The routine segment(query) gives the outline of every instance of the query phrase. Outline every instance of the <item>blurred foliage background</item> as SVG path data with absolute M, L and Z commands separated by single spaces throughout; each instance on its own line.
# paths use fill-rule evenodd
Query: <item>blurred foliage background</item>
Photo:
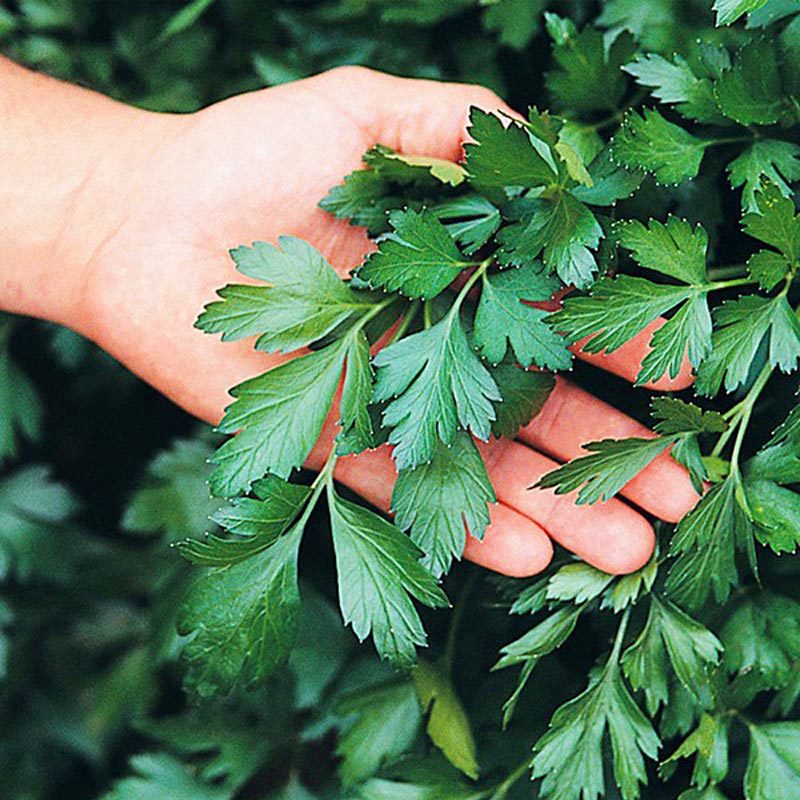
M 170 543 L 208 530 L 215 504 L 207 498 L 205 459 L 212 450 L 214 436 L 77 335 L 42 322 L 0 317 L 0 798 L 11 800 L 232 800 L 303 800 L 338 797 L 337 754 L 380 732 L 379 727 L 364 731 L 342 722 L 341 698 L 386 680 L 388 670 L 342 629 L 330 600 L 335 595 L 329 558 L 312 557 L 327 547 L 325 524 L 320 518 L 304 546 L 304 620 L 296 659 L 263 690 L 199 705 L 188 702 L 181 689 L 180 642 L 174 628 L 174 610 L 190 574 Z M 700 29 L 735 44 L 736 30 L 712 30 L 707 0 L 630 0 L 555 2 L 542 0 L 203 0 L 3 0 L 0 4 L 0 52 L 28 66 L 153 110 L 189 112 L 232 94 L 271 86 L 343 64 L 361 64 L 403 75 L 470 81 L 489 85 L 519 108 L 547 97 L 542 65 L 549 61 L 550 42 L 540 28 L 545 7 L 614 31 L 625 27 L 655 51 L 679 51 Z M 483 679 L 498 650 L 520 627 L 484 587 L 490 579 L 465 565 L 448 578 L 448 594 L 456 597 L 464 586 L 478 581 L 471 603 L 484 608 L 460 633 L 459 688 L 480 739 L 483 771 L 523 759 L 557 704 L 584 688 L 585 666 L 609 631 L 585 629 L 556 657 L 542 664 L 538 685 L 554 689 L 524 696 L 511 733 L 482 735 L 482 721 L 497 729 L 500 708 L 516 681 L 507 671 Z M 714 236 L 724 212 L 700 179 L 684 190 L 655 190 L 649 201 L 702 220 Z M 445 640 L 449 621 L 443 614 L 425 621 L 435 643 Z M 592 376 L 594 391 L 617 394 L 621 384 Z M 645 396 L 628 393 L 627 409 L 643 413 Z M 507 797 L 531 797 L 534 789 L 524 780 Z M 396 731 L 398 753 L 407 750 L 413 740 Z M 646 797 L 675 797 L 655 786 Z

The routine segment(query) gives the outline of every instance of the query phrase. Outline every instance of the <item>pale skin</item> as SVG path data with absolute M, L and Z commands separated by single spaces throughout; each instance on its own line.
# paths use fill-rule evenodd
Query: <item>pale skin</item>
M 189 413 L 216 424 L 230 401 L 227 389 L 286 358 L 253 351 L 251 342 L 225 343 L 192 327 L 197 314 L 224 283 L 241 281 L 226 251 L 254 240 L 273 242 L 284 233 L 310 240 L 343 276 L 372 248 L 364 232 L 321 211 L 316 205 L 329 188 L 360 165 L 361 154 L 377 142 L 407 153 L 459 160 L 469 106 L 514 113 L 491 91 L 476 86 L 401 79 L 358 68 L 342 68 L 287 85 L 238 96 L 189 115 L 156 114 L 124 106 L 99 95 L 33 73 L 0 58 L 0 220 L 0 309 L 63 323 L 91 339 Z M 677 521 L 698 499 L 684 470 L 664 454 L 625 487 L 620 498 L 592 507 L 575 505 L 573 497 L 527 488 L 559 462 L 582 454 L 582 444 L 596 439 L 652 435 L 645 427 L 561 377 L 543 411 L 512 441 L 493 441 L 481 445 L 498 498 L 483 542 L 467 538 L 465 558 L 514 577 L 535 574 L 551 561 L 554 541 L 597 567 L 616 574 L 636 570 L 648 560 L 654 544 L 654 529 L 638 509 L 665 520 Z M 395 473 L 388 447 L 338 461 L 335 477 L 382 510 L 388 512 Z M 651 331 L 608 356 L 577 353 L 578 357 L 630 380 L 635 376 Z M 325 462 L 335 431 L 335 409 L 306 465 L 315 469 Z M 675 380 L 658 382 L 657 389 L 681 389 L 692 381 L 688 364 Z

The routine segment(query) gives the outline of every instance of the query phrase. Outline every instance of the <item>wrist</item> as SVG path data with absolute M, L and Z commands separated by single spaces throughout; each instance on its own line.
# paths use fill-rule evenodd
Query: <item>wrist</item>
M 86 286 L 93 259 L 125 219 L 133 185 L 141 179 L 148 146 L 152 150 L 167 117 L 129 107 L 92 92 L 32 73 L 0 58 L 0 114 L 9 123 L 0 134 L 0 162 L 9 167 L 0 178 L 0 214 L 4 222 L 4 236 L 0 242 L 0 309 L 43 318 L 81 329 Z

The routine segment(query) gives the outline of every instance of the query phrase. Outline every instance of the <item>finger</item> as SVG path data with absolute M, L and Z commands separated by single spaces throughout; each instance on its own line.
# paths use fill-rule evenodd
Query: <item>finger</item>
M 517 442 L 507 441 L 501 446 L 496 442 L 481 446 L 493 485 L 499 501 L 536 522 L 558 543 L 599 569 L 614 574 L 624 574 L 634 571 L 644 565 L 651 556 L 655 541 L 654 531 L 646 519 L 623 503 L 615 499 L 596 505 L 575 505 L 575 495 L 556 495 L 553 490 L 529 489 L 541 476 L 557 467 L 557 463 Z
M 553 549 L 551 541 L 540 526 L 523 515 L 499 503 L 490 507 L 490 523 L 481 542 L 465 533 L 466 542 L 465 557 L 476 564 L 513 577 L 524 577 L 538 573 L 548 565 L 552 557 Z M 397 476 L 389 447 L 384 446 L 376 450 L 338 459 L 334 474 L 336 479 L 385 513 L 390 511 L 392 490 Z M 326 451 L 332 442 L 326 441 L 333 433 L 332 428 L 325 432 L 309 461 L 309 466 L 319 468 L 324 460 Z
M 356 118 L 372 140 L 406 154 L 421 154 L 453 161 L 461 159 L 470 106 L 476 106 L 486 111 L 498 111 L 520 118 L 507 104 L 492 91 L 482 86 L 429 80 L 400 78 L 361 67 L 341 67 L 312 78 L 327 94 Z
M 654 433 L 612 406 L 600 400 L 566 380 L 558 378 L 554 389 L 540 413 L 520 431 L 518 439 L 562 461 L 586 455 L 583 445 L 592 441 L 633 437 L 653 438 Z M 677 523 L 696 503 L 699 497 L 693 488 L 687 471 L 673 460 L 668 453 L 663 453 L 624 487 L 621 493 L 642 508 L 664 520 Z
M 651 323 L 636 336 L 611 353 L 587 353 L 582 348 L 591 337 L 581 340 L 571 348 L 579 359 L 631 381 L 635 382 L 645 356 L 651 351 L 650 343 L 653 333 L 667 321 L 661 317 Z M 691 385 L 693 381 L 692 366 L 685 354 L 677 377 L 672 378 L 667 374 L 657 380 L 642 384 L 645 388 L 661 391 L 678 391 Z

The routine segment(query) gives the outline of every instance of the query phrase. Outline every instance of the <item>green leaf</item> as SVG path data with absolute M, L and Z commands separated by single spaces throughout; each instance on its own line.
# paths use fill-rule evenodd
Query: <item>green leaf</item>
M 124 512 L 121 522 L 123 530 L 152 533 L 164 533 L 169 542 L 196 535 L 208 527 L 208 520 L 218 507 L 219 502 L 209 496 L 206 465 L 212 453 L 212 448 L 200 438 L 175 440 L 169 449 L 163 451 L 148 465 L 146 475 Z
M 624 683 L 617 663 L 609 663 L 599 680 L 577 697 L 560 707 L 552 717 L 549 729 L 534 745 L 533 778 L 542 778 L 541 790 L 543 797 L 553 800 L 592 800 L 605 794 L 603 742 L 607 730 L 611 743 L 614 779 L 624 800 L 634 800 L 640 796 L 639 785 L 646 782 L 644 755 L 654 760 L 660 746 L 660 741 L 649 721 L 638 707 Z
M 341 399 L 339 424 L 341 429 L 337 437 L 337 442 L 347 441 L 350 446 L 360 451 L 374 446 L 373 425 L 369 407 L 373 391 L 374 374 L 370 363 L 371 357 L 367 335 L 361 330 L 351 338 L 347 354 L 347 366 Z
M 346 625 L 351 625 L 360 642 L 372 634 L 378 653 L 401 667 L 410 667 L 416 660 L 415 646 L 426 645 L 426 635 L 411 597 L 430 607 L 448 606 L 447 599 L 434 578 L 419 560 L 423 554 L 400 529 L 371 511 L 342 499 L 329 490 L 329 507 L 337 570 L 340 608 Z
M 643 278 L 622 275 L 615 278 L 601 278 L 592 288 L 589 296 L 567 298 L 561 311 L 554 313 L 548 321 L 554 329 L 568 335 L 572 342 L 588 337 L 593 337 L 582 347 L 587 353 L 612 352 L 625 344 L 661 315 L 684 302 L 694 294 L 691 287 L 656 284 Z M 685 346 L 681 341 L 680 348 Z
M 675 105 L 678 112 L 684 117 L 706 123 L 719 123 L 721 116 L 714 97 L 711 80 L 697 76 L 687 61 L 678 55 L 673 55 L 673 62 L 655 53 L 640 54 L 635 60 L 625 65 L 622 69 L 634 77 L 640 85 L 652 88 L 652 95 L 662 103 Z
M 751 740 L 749 757 L 744 780 L 745 796 L 747 800 L 791 800 L 800 793 L 800 724 L 796 722 L 778 722 L 758 725 L 752 724 L 748 725 Z
M 716 22 L 717 26 L 729 25 L 734 22 L 746 13 L 752 12 L 764 6 L 768 0 L 715 0 L 713 9 L 717 14 Z
M 72 529 L 71 519 L 79 508 L 77 499 L 65 485 L 54 480 L 48 467 L 32 464 L 18 469 L 0 480 L 0 579 L 13 578 L 24 584 L 36 578 L 62 584 L 75 576 L 75 558 L 82 552 L 84 543 L 77 530 Z
M 515 437 L 520 428 L 528 424 L 542 409 L 555 385 L 555 377 L 548 373 L 524 370 L 511 363 L 505 362 L 491 369 L 491 373 L 499 388 L 503 400 L 495 406 L 497 417 L 492 427 L 494 437 Z
M 698 434 L 705 433 L 723 433 L 728 427 L 722 415 L 717 412 L 706 412 L 693 404 L 684 402 L 676 398 L 662 397 L 653 399 L 652 408 L 652 416 L 658 420 L 654 430 L 659 434 L 676 436 L 677 440 L 671 452 L 672 458 L 689 471 L 695 491 L 700 494 L 704 493 L 703 482 L 708 479 L 708 469 L 700 449 Z
M 769 299 L 756 295 L 745 295 L 736 300 L 725 302 L 713 311 L 718 328 L 712 336 L 712 352 L 698 369 L 697 392 L 707 396 L 716 395 L 724 381 L 726 391 L 733 391 L 747 380 L 760 347 L 765 338 L 769 336 L 769 363 L 785 372 L 795 371 L 800 360 L 800 322 L 784 296 Z
M 758 213 L 756 194 L 765 179 L 771 182 L 784 197 L 791 199 L 791 190 L 788 184 L 800 179 L 800 147 L 794 143 L 773 139 L 762 139 L 755 142 L 728 164 L 729 181 L 734 190 L 742 185 L 742 209 L 749 213 Z
M 359 169 L 346 176 L 343 183 L 332 188 L 328 194 L 320 203 L 320 207 L 339 218 L 350 219 L 352 224 L 365 226 L 372 236 L 385 231 L 388 225 L 387 215 L 390 210 L 407 206 L 421 207 L 425 202 L 433 199 L 441 189 L 442 184 L 432 173 L 431 162 L 411 164 L 408 159 L 379 144 L 362 157 L 367 169 Z
M 749 514 L 753 522 L 757 525 L 756 536 L 762 543 L 766 544 L 777 554 L 794 553 L 800 541 L 800 495 L 769 480 L 745 480 L 745 489 Z
M 225 567 L 239 562 L 270 547 L 295 519 L 312 492 L 308 486 L 291 484 L 273 476 L 254 482 L 252 490 L 258 499 L 236 498 L 229 505 L 218 510 L 212 520 L 237 538 L 224 538 L 214 535 L 209 536 L 204 540 L 186 540 L 178 543 L 178 548 L 182 555 L 193 564 L 210 567 Z
M 484 274 L 481 297 L 474 321 L 474 341 L 484 357 L 496 365 L 503 360 L 510 344 L 519 363 L 526 368 L 532 365 L 549 370 L 564 370 L 570 367 L 573 359 L 564 339 L 544 323 L 550 313 L 526 304 L 533 301 L 549 301 L 561 285 L 555 277 L 542 274 L 534 263 L 523 267 L 509 270 L 490 276 Z
M 503 706 L 503 727 L 507 726 L 512 718 L 518 701 L 534 670 L 542 658 L 559 648 L 571 635 L 584 608 L 582 605 L 565 605 L 552 612 L 525 634 L 502 648 L 500 652 L 501 657 L 493 668 L 496 670 L 518 665 L 522 665 L 517 687 Z
M 392 506 L 397 527 L 410 532 L 411 539 L 426 554 L 423 563 L 436 577 L 449 571 L 453 558 L 461 559 L 466 539 L 465 530 L 480 540 L 489 522 L 488 504 L 496 502 L 496 498 L 482 458 L 471 437 L 463 432 L 458 432 L 450 445 L 438 442 L 430 463 L 400 471 L 392 495 Z
M 667 579 L 666 589 L 670 597 L 690 608 L 697 608 L 705 602 L 712 590 L 717 603 L 723 603 L 728 598 L 732 586 L 739 583 L 734 554 L 738 548 L 752 554 L 752 533 L 749 521 L 736 499 L 739 483 L 734 475 L 710 489 L 700 501 L 680 522 L 671 543 L 670 555 L 676 557 Z
M 289 361 L 235 387 L 230 391 L 236 401 L 228 407 L 218 430 L 224 433 L 238 433 L 217 450 L 212 460 L 217 466 L 211 476 L 212 491 L 219 496 L 233 496 L 248 489 L 252 482 L 268 472 L 286 479 L 292 470 L 301 466 L 315 444 L 331 406 L 345 360 L 347 339 L 343 339 L 322 349 Z
M 623 655 L 622 665 L 626 675 L 635 689 L 644 690 L 648 711 L 653 716 L 661 705 L 668 702 L 669 674 L 667 670 L 667 657 L 675 674 L 685 688 L 699 701 L 702 688 L 708 684 L 707 668 L 719 662 L 722 645 L 714 634 L 671 602 L 662 602 L 653 595 L 646 624 L 639 636 Z
M 800 438 L 800 404 L 796 404 L 787 417 L 775 431 L 765 447 L 772 447 L 796 438 Z
M 352 800 L 475 800 L 476 790 L 474 783 L 462 780 L 455 770 L 439 759 L 429 759 L 425 760 L 406 758 L 391 767 L 386 778 L 373 778 L 355 788 L 356 794 Z
M 669 447 L 672 442 L 671 438 L 657 438 L 649 439 L 631 438 L 620 440 L 604 440 L 583 445 L 591 454 L 573 460 L 546 474 L 535 484 L 535 488 L 554 488 L 557 494 L 566 494 L 581 488 L 576 500 L 576 504 L 590 504 L 600 501 L 605 502 L 615 495 L 644 468 Z
M 749 214 L 742 218 L 742 222 L 745 233 L 765 243 L 773 246 L 781 252 L 789 263 L 795 266 L 800 262 L 800 214 L 796 215 L 793 201 L 783 195 L 778 186 L 773 183 L 766 183 L 756 195 L 756 203 L 758 207 L 758 213 Z
M 591 284 L 598 266 L 591 250 L 597 248 L 603 236 L 602 228 L 591 210 L 568 192 L 560 192 L 554 200 L 535 199 L 522 201 L 515 210 L 519 221 L 500 230 L 496 240 L 503 246 L 498 256 L 505 265 L 521 266 L 535 259 L 541 254 L 546 267 L 557 274 L 565 284 L 571 284 L 579 288 L 585 288 Z
M 582 604 L 600 596 L 613 579 L 613 576 L 585 563 L 576 563 L 563 566 L 548 580 L 546 594 L 547 600 L 554 600 L 571 601 L 577 604 Z
M 623 247 L 631 251 L 633 257 L 640 266 L 660 273 L 689 285 L 707 284 L 706 263 L 708 243 L 707 233 L 701 225 L 693 227 L 686 221 L 670 215 L 665 224 L 651 219 L 646 226 L 635 219 L 619 223 L 616 227 L 619 243 Z
M 615 614 L 629 606 L 635 604 L 640 599 L 651 591 L 658 573 L 658 562 L 656 550 L 646 564 L 634 572 L 617 577 L 612 585 L 604 594 L 601 604 L 601 608 L 612 608 Z
M 441 666 L 420 660 L 412 674 L 418 698 L 424 712 L 428 714 L 427 732 L 432 742 L 439 748 L 450 763 L 470 778 L 476 780 L 479 775 L 475 741 L 472 732 L 469 719 L 451 681 Z
M 581 113 L 606 110 L 612 111 L 618 108 L 626 89 L 626 80 L 620 68 L 631 56 L 635 49 L 632 37 L 625 32 L 617 36 L 610 42 L 598 29 L 587 27 L 579 32 L 570 24 L 559 28 L 555 14 L 547 14 L 548 27 L 554 40 L 552 56 L 556 66 L 545 75 L 545 83 L 556 108 Z
M 783 255 L 770 250 L 759 250 L 747 260 L 747 268 L 750 275 L 766 291 L 771 291 L 782 281 L 786 278 L 791 268 L 790 264 Z
M 172 15 L 166 25 L 165 25 L 159 38 L 159 44 L 163 42 L 175 35 L 181 33 L 191 27 L 216 0 L 191 0 L 191 2 L 186 3 L 182 8 Z
M 704 152 L 709 142 L 696 138 L 680 127 L 666 120 L 657 110 L 645 108 L 641 115 L 633 109 L 627 113 L 621 127 L 612 139 L 612 153 L 615 160 L 629 169 L 642 169 L 653 174 L 657 182 L 663 184 L 678 184 L 697 175 Z
M 599 206 L 613 206 L 619 201 L 631 197 L 641 184 L 644 177 L 642 170 L 630 170 L 615 163 L 612 157 L 610 148 L 606 146 L 591 162 L 588 167 L 589 176 L 592 182 L 590 186 L 583 185 L 575 187 L 571 191 L 572 196 L 583 203 Z
M 297 580 L 297 558 L 303 530 L 299 525 L 270 542 L 267 547 L 227 566 L 210 568 L 195 580 L 180 612 L 179 631 L 192 637 L 186 642 L 183 653 L 188 663 L 186 684 L 202 697 L 228 692 L 237 684 L 251 686 L 261 681 L 288 658 L 296 637 L 300 602 Z
M 373 288 L 383 288 L 401 293 L 409 297 L 428 299 L 436 296 L 449 286 L 465 267 L 474 266 L 475 262 L 465 261 L 444 225 L 438 220 L 434 212 L 426 209 L 418 212 L 411 210 L 390 212 L 389 219 L 393 232 L 380 240 L 378 252 L 371 254 L 357 272 L 357 277 Z
M 488 200 L 475 193 L 451 199 L 441 203 L 431 209 L 432 213 L 445 224 L 445 227 L 452 238 L 463 247 L 464 252 L 468 255 L 473 255 L 491 239 L 501 225 L 501 215 L 497 207 Z
M 471 183 L 479 187 L 502 188 L 509 186 L 536 187 L 549 185 L 557 179 L 555 170 L 534 146 L 526 129 L 516 122 L 510 122 L 506 127 L 499 117 L 474 107 L 470 111 L 470 126 L 467 133 L 474 140 L 465 145 L 467 171 Z
M 519 50 L 524 48 L 539 29 L 540 18 L 543 10 L 547 7 L 547 0 L 489 0 L 482 3 L 487 6 L 483 18 L 484 26 L 487 30 L 497 32 L 501 44 Z
M 168 797 L 172 800 L 230 800 L 233 796 L 233 792 L 223 787 L 210 786 L 196 777 L 192 770 L 180 761 L 165 753 L 153 753 L 133 756 L 129 761 L 135 775 L 118 780 L 109 792 L 103 795 L 103 800 L 163 800 Z
M 723 72 L 714 85 L 714 95 L 721 112 L 741 125 L 769 125 L 777 122 L 785 114 L 785 101 L 782 91 L 775 44 L 767 39 L 752 39 L 737 54 L 732 68 Z
M 318 251 L 302 240 L 285 236 L 279 238 L 279 247 L 256 241 L 252 248 L 240 247 L 230 252 L 239 271 L 271 286 L 228 285 L 217 293 L 223 299 L 207 305 L 195 325 L 206 333 L 222 333 L 223 340 L 236 340 L 257 335 L 256 348 L 261 350 L 290 352 L 322 339 L 338 327 L 371 309 L 374 297 L 354 291 L 341 279 Z
M 337 704 L 336 711 L 344 720 L 343 729 L 339 737 L 336 752 L 342 759 L 338 770 L 346 788 L 375 774 L 384 762 L 395 759 L 406 751 L 416 738 L 422 722 L 422 714 L 413 681 L 402 680 L 382 684 L 359 691 L 345 697 Z
M 728 617 L 719 633 L 725 647 L 724 664 L 728 671 L 741 676 L 757 674 L 759 685 L 764 688 L 779 688 L 790 676 L 793 664 L 800 658 L 800 604 L 790 598 L 765 592 L 750 594 Z
M 706 786 L 709 782 L 718 783 L 725 779 L 729 770 L 728 743 L 730 728 L 730 721 L 725 715 L 713 716 L 704 713 L 700 717 L 699 725 L 662 765 L 662 773 L 669 773 L 677 760 L 696 755 L 691 781 L 697 786 Z M 711 800 L 720 795 L 707 792 L 700 794 L 698 789 L 698 798 L 707 797 Z
M 438 441 L 451 444 L 458 428 L 468 429 L 480 439 L 487 440 L 496 415 L 491 402 L 501 400 L 495 381 L 471 348 L 456 311 L 449 313 L 434 326 L 402 339 L 380 351 L 373 362 L 378 372 L 373 402 L 391 400 L 384 411 L 384 425 L 393 427 L 388 441 L 395 445 L 394 457 L 399 470 L 431 461 Z

